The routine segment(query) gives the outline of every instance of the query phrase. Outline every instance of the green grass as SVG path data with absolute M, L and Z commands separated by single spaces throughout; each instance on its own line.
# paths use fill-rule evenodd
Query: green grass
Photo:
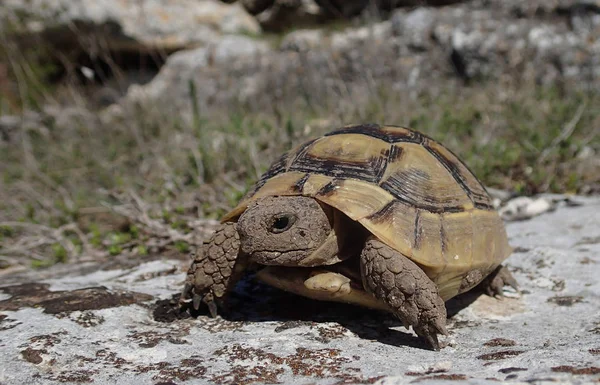
M 152 217 L 172 229 L 185 233 L 191 231 L 187 221 L 191 216 L 217 219 L 232 207 L 280 154 L 303 141 L 345 124 L 368 122 L 406 125 L 422 131 L 443 143 L 464 160 L 485 185 L 529 195 L 544 192 L 580 192 L 600 183 L 600 170 L 589 166 L 577 156 L 586 146 L 600 154 L 600 93 L 524 84 L 507 85 L 499 89 L 496 83 L 482 83 L 467 87 L 449 82 L 433 91 L 424 91 L 410 97 L 388 89 L 369 90 L 369 97 L 342 109 L 335 94 L 325 101 L 305 92 L 292 105 L 273 100 L 272 112 L 252 111 L 240 106 L 230 106 L 204 111 L 195 103 L 197 90 L 189 84 L 191 120 L 160 114 L 158 106 L 148 106 L 108 124 L 100 119 L 97 112 L 84 106 L 79 112 L 57 119 L 45 117 L 40 125 L 20 126 L 8 142 L 0 142 L 0 221 L 19 221 L 56 227 L 77 222 L 92 247 L 114 255 L 133 249 L 139 256 L 153 253 L 144 235 L 135 225 L 120 229 L 117 220 L 103 221 L 96 216 L 86 216 L 84 211 L 106 204 L 118 203 L 115 193 L 133 191 L 152 206 Z M 28 72 L 32 77 L 22 89 L 23 95 L 0 91 L 0 114 L 18 114 L 39 109 L 48 93 L 60 93 L 60 86 L 43 83 L 44 68 Z M 34 265 L 41 266 L 68 260 L 68 252 L 61 243 L 52 243 L 44 250 L 47 260 L 35 259 Z M 0 227 L 0 248 L 13 243 L 23 232 L 8 226 Z M 170 246 L 179 253 L 186 253 L 192 245 L 178 240 Z M 76 237 L 69 235 L 68 241 L 82 250 Z M 12 74 L 25 73 L 22 68 L 13 68 Z
M 104 126 L 93 115 L 72 117 L 67 127 L 48 122 L 43 132 L 24 129 L 19 133 L 28 146 L 7 146 L 2 153 L 2 176 L 5 188 L 23 182 L 33 184 L 50 199 L 53 209 L 71 218 L 76 215 L 77 207 L 97 204 L 98 190 L 133 189 L 161 201 L 190 189 L 204 188 L 212 191 L 206 202 L 213 204 L 200 208 L 206 216 L 232 205 L 280 153 L 308 138 L 316 136 L 339 125 L 358 122 L 358 116 L 349 116 L 343 121 L 337 117 L 323 116 L 331 124 L 314 126 L 313 112 L 305 120 L 298 109 L 293 115 L 286 116 L 280 126 L 273 117 L 236 114 L 224 117 L 202 118 L 199 112 L 189 127 L 175 117 L 145 118 L 141 113 L 137 121 L 126 121 L 122 125 Z M 418 129 L 444 143 L 462 158 L 488 186 L 517 190 L 527 194 L 549 191 L 577 191 L 586 180 L 566 171 L 584 146 L 598 149 L 599 141 L 596 134 L 598 95 L 577 92 L 562 96 L 552 89 L 518 90 L 509 101 L 498 101 L 483 88 L 466 90 L 458 97 L 449 91 L 432 99 L 427 94 L 410 101 L 396 100 L 402 113 L 391 114 L 384 110 L 369 113 L 366 121 L 405 125 Z M 26 199 L 20 219 L 38 221 L 49 208 L 32 199 Z M 575 116 L 581 105 L 583 111 L 572 134 L 555 144 L 565 127 Z M 57 186 L 63 186 L 75 206 L 70 208 L 58 191 Z M 303 132 L 307 124 L 312 127 L 309 134 Z M 485 102 L 481 103 L 481 93 L 487 96 Z

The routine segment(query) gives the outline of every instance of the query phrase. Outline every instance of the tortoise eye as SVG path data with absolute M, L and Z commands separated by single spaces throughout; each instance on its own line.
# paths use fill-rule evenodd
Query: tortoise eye
M 279 214 L 281 215 L 274 216 L 272 224 L 270 230 L 273 233 L 281 233 L 289 229 L 293 225 L 296 220 L 296 216 L 292 214 Z

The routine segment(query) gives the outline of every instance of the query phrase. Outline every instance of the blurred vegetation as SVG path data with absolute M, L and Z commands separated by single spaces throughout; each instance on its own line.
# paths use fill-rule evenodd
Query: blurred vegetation
M 600 91 L 564 86 L 545 87 L 534 84 L 501 84 L 492 81 L 466 86 L 450 80 L 433 90 L 409 94 L 388 89 L 370 90 L 370 98 L 341 111 L 335 98 L 329 103 L 317 106 L 310 103 L 310 95 L 303 95 L 304 102 L 291 109 L 274 98 L 274 115 L 245 110 L 243 106 L 229 106 L 206 113 L 194 103 L 197 90 L 190 81 L 191 121 L 178 116 L 162 116 L 153 109 L 141 109 L 107 123 L 95 107 L 86 102 L 84 88 L 70 81 L 59 83 L 49 81 L 57 69 L 40 59 L 44 52 L 22 51 L 5 40 L 0 47 L 0 116 L 26 117 L 32 111 L 37 117 L 0 136 L 0 256 L 13 263 L 12 255 L 26 255 L 34 267 L 48 266 L 97 249 L 104 256 L 114 256 L 126 252 L 143 256 L 161 251 L 167 246 L 176 253 L 187 253 L 192 245 L 190 240 L 175 238 L 163 245 L 152 242 L 152 224 L 159 224 L 183 235 L 193 231 L 192 220 L 200 218 L 217 219 L 236 203 L 252 184 L 278 155 L 303 141 L 345 124 L 371 122 L 405 125 L 418 129 L 443 143 L 464 160 L 485 185 L 527 195 L 545 192 L 587 193 L 594 190 L 600 182 L 599 170 L 586 167 L 585 148 L 600 153 Z M 146 227 L 140 228 L 132 220 L 113 213 L 107 206 L 123 204 L 123 195 L 135 191 L 138 206 L 149 205 L 138 215 L 147 215 Z M 49 114 L 48 109 L 59 109 L 59 113 Z

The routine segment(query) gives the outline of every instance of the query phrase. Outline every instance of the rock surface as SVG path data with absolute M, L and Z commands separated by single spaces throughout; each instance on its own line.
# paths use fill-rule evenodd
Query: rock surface
M 138 266 L 85 264 L 56 266 L 52 269 L 0 277 L 0 385 L 65 383 L 230 384 L 264 383 L 309 384 L 370 383 L 393 385 L 413 382 L 446 384 L 450 383 L 493 384 L 500 380 L 510 383 L 547 383 L 555 381 L 575 384 L 598 381 L 600 372 L 600 198 L 574 197 L 582 206 L 562 207 L 529 220 L 508 223 L 507 227 L 514 253 L 506 263 L 519 282 L 521 293 L 508 292 L 503 300 L 473 294 L 450 302 L 448 346 L 438 352 L 428 350 L 415 336 L 387 315 L 347 306 L 306 300 L 258 284 L 250 277 L 241 283 L 232 299 L 232 312 L 224 319 L 201 315 L 195 319 L 176 312 L 173 306 L 184 278 L 188 262 L 177 260 L 142 261 Z

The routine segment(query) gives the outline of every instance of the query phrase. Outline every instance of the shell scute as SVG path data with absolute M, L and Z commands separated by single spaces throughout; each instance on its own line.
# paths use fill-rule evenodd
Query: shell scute
M 494 209 L 490 198 L 484 187 L 463 162 L 460 161 L 451 151 L 440 144 L 432 140 L 428 140 L 426 147 L 454 177 L 458 183 L 468 194 L 476 207 L 487 210 Z
M 385 142 L 369 140 L 362 140 L 362 135 L 352 134 L 341 134 L 336 136 L 324 137 L 315 141 L 309 146 L 305 147 L 296 154 L 288 170 L 310 173 L 316 173 L 335 177 L 356 179 L 372 183 L 376 183 L 384 172 L 387 164 L 387 158 L 380 155 L 384 151 L 388 150 L 389 145 Z
M 460 211 L 471 208 L 473 204 L 466 192 L 455 180 L 446 168 L 440 166 L 438 162 L 423 145 L 412 143 L 404 143 L 401 154 L 394 162 L 389 163 L 385 173 L 380 182 L 380 186 L 388 191 L 398 199 L 406 202 L 414 206 L 426 209 L 431 212 Z
M 319 200 L 334 207 L 348 215 L 351 219 L 359 221 L 366 217 L 374 214 L 382 209 L 389 203 L 394 201 L 394 197 L 386 191 L 378 188 L 374 188 L 372 184 L 363 181 L 350 179 L 339 180 L 334 180 L 334 186 L 326 191 L 320 191 L 313 196 Z

